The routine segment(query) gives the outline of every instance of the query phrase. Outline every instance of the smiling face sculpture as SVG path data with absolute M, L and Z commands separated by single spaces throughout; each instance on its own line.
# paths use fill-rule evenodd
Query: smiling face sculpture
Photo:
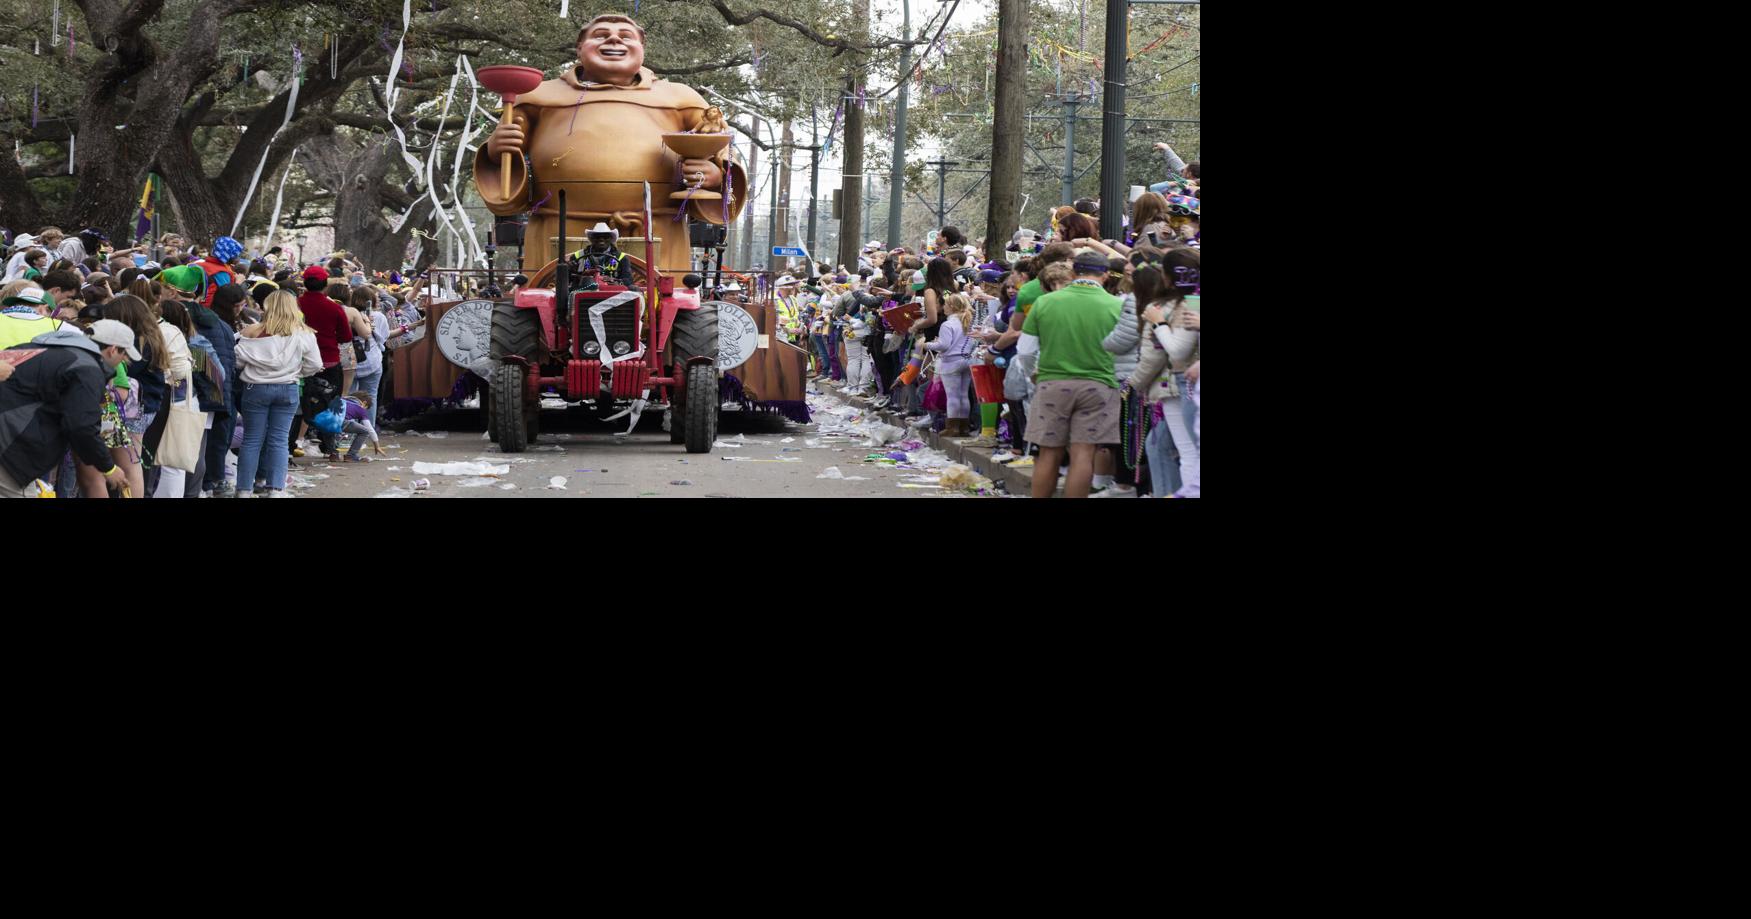
M 685 206 L 687 219 L 719 224 L 735 218 L 745 204 L 746 176 L 730 148 L 708 159 L 683 159 L 664 145 L 664 133 L 724 131 L 721 116 L 709 119 L 707 102 L 688 86 L 660 79 L 645 64 L 645 32 L 630 17 L 608 14 L 594 18 L 578 35 L 575 62 L 568 63 L 555 78 L 518 97 L 509 123 L 501 124 L 477 154 L 474 171 L 477 188 L 490 211 L 502 217 L 531 212 L 523 269 L 532 276 L 561 252 L 585 247 L 585 229 L 601 221 L 621 232 L 624 252 L 643 259 L 643 242 L 625 243 L 628 237 L 656 236 L 663 241 L 656 258 L 662 270 L 684 273 L 692 267 L 687 233 L 677 208 Z M 671 193 L 691 186 L 721 192 L 724 200 L 671 201 Z M 567 194 L 567 240 L 562 251 L 557 236 L 559 191 Z M 501 196 L 500 155 L 513 152 L 509 196 Z M 641 233 L 648 183 L 654 233 Z

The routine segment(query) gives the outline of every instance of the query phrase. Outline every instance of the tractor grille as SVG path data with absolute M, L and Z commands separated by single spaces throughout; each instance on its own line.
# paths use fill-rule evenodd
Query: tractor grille
M 614 341 L 626 341 L 635 351 L 639 348 L 638 327 L 638 312 L 642 299 L 634 293 L 612 307 L 602 317 L 603 327 L 608 339 L 599 342 L 605 357 Z M 584 343 L 596 341 L 596 331 L 590 313 L 591 308 L 604 302 L 604 298 L 586 299 L 581 293 L 574 297 L 573 324 L 577 331 L 577 344 L 580 349 Z

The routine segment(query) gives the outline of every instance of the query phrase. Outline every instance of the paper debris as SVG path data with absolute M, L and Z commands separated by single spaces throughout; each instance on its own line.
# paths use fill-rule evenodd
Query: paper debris
M 943 469 L 940 478 L 940 482 L 944 487 L 971 490 L 990 489 L 993 484 L 990 479 L 980 475 L 969 467 L 958 463 L 951 463 Z
M 455 484 L 459 487 L 479 487 L 497 484 L 497 480 L 493 478 L 481 477 L 471 477 L 458 480 Z
M 408 498 L 412 496 L 412 492 L 408 490 L 400 488 L 392 487 L 373 496 L 375 498 Z
M 413 472 L 422 475 L 468 476 L 498 476 L 508 474 L 511 466 L 466 462 L 437 463 L 417 462 L 413 466 Z
M 532 452 L 541 452 L 566 453 L 566 448 L 555 443 L 550 445 L 542 445 L 532 448 Z
M 794 442 L 795 438 L 793 437 L 785 437 L 779 442 L 785 444 Z
M 513 483 L 501 483 L 497 487 L 502 490 L 514 490 L 519 487 Z
M 822 474 L 816 476 L 817 479 L 835 479 L 849 481 L 868 480 L 868 477 L 858 476 L 844 476 L 837 467 L 827 467 Z
M 902 483 L 898 483 L 896 487 L 910 489 L 941 489 L 942 485 L 930 484 Z
M 567 490 L 567 478 L 562 476 L 554 476 L 550 478 L 547 488 L 561 490 Z
M 746 445 L 742 443 L 734 443 L 718 440 L 712 445 L 716 448 L 729 448 L 738 449 Z
M 387 471 L 402 471 L 403 467 L 397 466 L 391 466 L 387 467 Z

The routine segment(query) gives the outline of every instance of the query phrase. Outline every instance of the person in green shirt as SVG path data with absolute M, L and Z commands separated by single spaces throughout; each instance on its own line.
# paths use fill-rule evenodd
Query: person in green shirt
M 1118 442 L 1120 408 L 1112 355 L 1102 344 L 1121 318 L 1122 301 L 1102 288 L 1109 268 L 1105 255 L 1089 252 L 1074 261 L 1075 278 L 1068 286 L 1038 298 L 1023 324 L 1020 351 L 1033 350 L 1030 335 L 1037 340 L 1037 384 L 1026 425 L 1026 438 L 1041 448 L 1033 479 L 1033 497 L 1050 498 L 1057 488 L 1059 466 L 1068 448 L 1070 463 L 1065 486 L 1067 497 L 1084 498 L 1091 492 L 1094 456 L 1098 445 Z
M 1048 265 L 1061 261 L 1070 262 L 1074 256 L 1074 249 L 1069 242 L 1055 242 L 1045 246 L 1035 259 L 1033 277 L 1018 290 L 1016 321 L 1020 322 L 1027 314 L 1036 300 L 1040 298 L 1045 292 L 1039 281 L 1039 276 Z

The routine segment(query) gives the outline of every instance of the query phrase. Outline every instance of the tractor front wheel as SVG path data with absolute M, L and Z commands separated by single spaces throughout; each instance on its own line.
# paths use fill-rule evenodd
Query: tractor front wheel
M 489 421 L 493 436 L 503 453 L 521 453 L 527 448 L 527 429 L 525 423 L 525 367 L 509 361 L 498 364 L 493 370 L 489 394 L 492 404 Z
M 709 453 L 717 435 L 719 406 L 718 401 L 718 381 L 716 367 L 710 363 L 696 363 L 686 366 L 685 385 L 685 398 L 682 411 L 674 422 L 682 428 L 687 453 Z

